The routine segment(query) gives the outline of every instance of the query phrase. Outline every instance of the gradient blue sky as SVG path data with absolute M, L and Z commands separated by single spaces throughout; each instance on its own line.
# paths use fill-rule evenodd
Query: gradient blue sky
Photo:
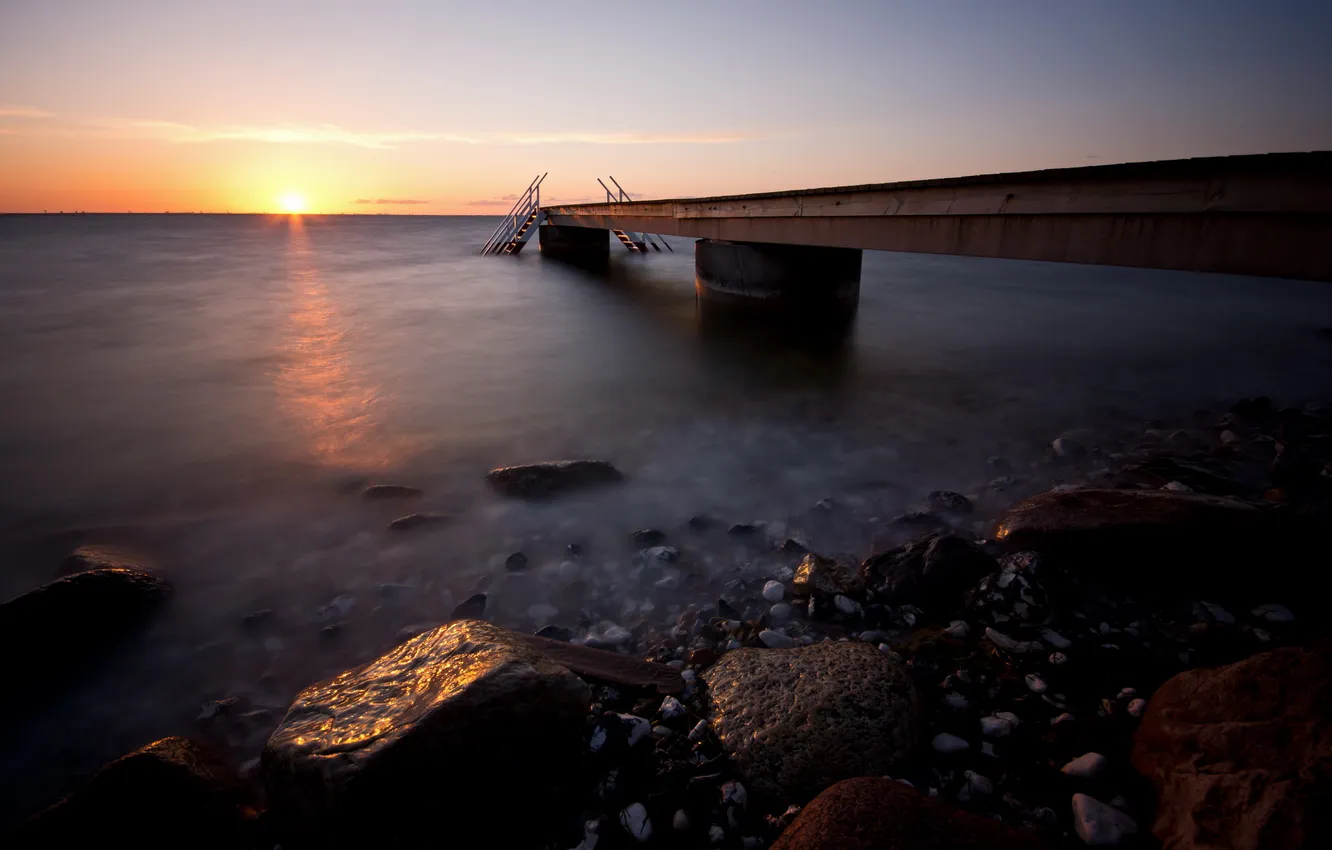
M 879 2 L 683 2 L 652 4 L 585 2 L 337 2 L 0 0 L 0 209 L 272 209 L 282 192 L 301 192 L 317 211 L 503 212 L 494 202 L 523 187 L 533 172 L 550 171 L 546 194 L 558 198 L 592 197 L 596 176 L 614 173 L 629 190 L 652 196 L 729 193 L 1160 158 L 1332 148 L 1332 0 L 1154 0 L 1031 0 Z M 355 199 L 417 200 L 421 204 L 355 204 Z

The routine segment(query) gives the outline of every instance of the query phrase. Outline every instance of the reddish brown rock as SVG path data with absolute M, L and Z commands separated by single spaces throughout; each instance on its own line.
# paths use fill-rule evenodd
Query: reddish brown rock
M 1136 737 L 1132 758 L 1134 767 L 1151 781 L 1160 796 L 1153 832 L 1166 850 L 1205 848 L 1213 850 L 1259 850 L 1332 846 L 1332 655 L 1332 643 L 1326 641 L 1312 648 L 1282 648 L 1220 668 L 1190 670 L 1171 679 L 1154 694 Z
M 826 789 L 807 806 L 772 846 L 772 850 L 943 850 L 1039 850 L 1047 846 L 1037 836 L 938 802 L 899 782 L 879 777 L 847 779 Z
M 162 739 L 111 763 L 101 769 L 85 787 L 25 823 L 4 846 L 20 848 L 95 847 L 239 849 L 252 846 L 251 823 L 254 816 L 254 796 L 223 762 L 195 741 L 174 737 Z

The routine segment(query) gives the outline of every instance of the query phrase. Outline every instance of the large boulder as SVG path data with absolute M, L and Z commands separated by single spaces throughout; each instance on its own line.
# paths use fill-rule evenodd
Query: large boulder
M 104 766 L 83 788 L 23 824 L 5 846 L 22 848 L 89 847 L 114 846 L 140 848 L 205 848 L 209 850 L 241 850 L 253 846 L 251 829 L 255 811 L 255 797 L 222 760 L 189 738 L 169 737 L 153 743 Z
M 836 781 L 856 776 L 883 775 L 912 754 L 920 738 L 920 701 L 905 666 L 869 645 L 856 642 L 830 642 L 794 649 L 740 649 L 727 653 L 702 675 L 709 689 L 710 725 L 727 753 L 735 762 L 755 792 L 775 800 L 805 801 Z
M 149 614 L 169 596 L 170 586 L 164 579 L 139 570 L 115 567 L 79 572 L 51 582 L 0 605 L 0 658 L 13 681 L 45 682 L 58 681 L 78 667 L 105 652 L 116 640 L 142 625 Z
M 300 693 L 264 749 L 263 767 L 270 798 L 290 840 L 321 846 L 417 846 L 423 835 L 436 834 L 446 841 L 463 824 L 477 824 L 496 845 L 527 842 L 552 823 L 547 811 L 562 784 L 577 772 L 583 722 L 591 700 L 590 688 L 581 679 L 508 631 L 481 621 L 464 619 L 419 635 L 369 664 L 310 687 Z
M 772 850 L 968 850 L 1038 850 L 1046 845 L 1034 835 L 941 803 L 901 783 L 882 777 L 865 777 L 844 780 L 825 790 L 806 806 L 772 846 Z
M 1300 558 L 1299 550 L 1309 542 L 1307 530 L 1291 516 L 1228 498 L 1163 491 L 1121 490 L 1081 490 L 1069 492 L 1049 492 L 1026 500 L 1004 514 L 994 536 L 1008 552 L 1028 550 L 1051 556 L 1058 564 L 1076 567 L 1080 575 L 1105 584 L 1167 595 L 1183 594 L 1236 598 L 1254 604 L 1256 597 L 1289 590 L 1296 571 L 1279 569 L 1286 558 Z
M 935 615 L 945 614 L 962 603 L 963 594 L 984 577 L 1000 569 L 996 559 L 966 539 L 951 534 L 933 533 L 891 550 L 870 557 L 861 565 L 861 575 L 880 598 L 896 604 L 914 604 Z
M 1132 756 L 1133 766 L 1151 781 L 1160 797 L 1153 832 L 1166 850 L 1190 848 L 1249 850 L 1332 846 L 1332 670 L 1332 641 L 1309 648 L 1285 647 L 1220 668 L 1189 670 L 1170 679 L 1154 694 L 1136 736 Z
M 515 498 L 536 499 L 545 498 L 564 491 L 617 482 L 624 476 L 610 463 L 602 460 L 572 460 L 570 461 L 549 462 L 493 469 L 487 474 L 487 479 L 495 490 L 502 495 Z

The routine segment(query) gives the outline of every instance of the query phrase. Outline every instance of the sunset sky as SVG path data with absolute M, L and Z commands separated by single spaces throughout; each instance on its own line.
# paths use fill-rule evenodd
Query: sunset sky
M 1332 3 L 1327 0 L 926 0 L 613 3 L 589 2 L 368 2 L 253 0 L 0 0 L 0 211 L 275 211 L 300 200 L 312 212 L 501 213 L 536 172 L 551 172 L 542 194 L 552 200 L 594 199 L 597 177 L 613 173 L 630 192 L 656 197 L 745 192 L 1163 158 L 1332 148 Z

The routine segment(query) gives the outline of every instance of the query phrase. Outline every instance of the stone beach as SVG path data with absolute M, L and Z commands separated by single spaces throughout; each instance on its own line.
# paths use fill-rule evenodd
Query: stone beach
M 623 532 L 624 552 L 598 551 L 570 538 L 560 551 L 501 551 L 470 596 L 442 600 L 430 619 L 402 623 L 398 645 L 360 666 L 306 688 L 285 710 L 253 705 L 241 694 L 201 708 L 198 741 L 169 738 L 130 754 L 18 829 L 6 846 L 38 847 L 112 834 L 130 846 L 303 847 L 420 846 L 423 835 L 538 848 L 705 847 L 1314 847 L 1332 832 L 1325 802 L 1332 793 L 1327 599 L 1320 580 L 1332 550 L 1332 409 L 1245 399 L 1225 413 L 1116 433 L 1052 434 L 1047 458 L 1020 469 L 998 456 L 971 482 L 940 482 L 911 513 L 882 517 L 863 501 L 833 495 L 781 520 L 696 515 Z M 98 660 L 88 647 L 111 642 L 170 603 L 168 583 L 136 553 L 91 549 L 71 553 L 58 580 L 0 606 L 6 662 L 30 665 L 58 686 Z M 488 480 L 501 497 L 544 502 L 572 489 L 612 487 L 633 473 L 599 460 L 496 469 Z M 449 517 L 412 510 L 420 489 L 383 481 L 348 496 L 404 510 L 385 526 L 403 539 L 428 534 Z M 330 641 L 367 600 L 339 594 L 318 610 L 310 627 Z M 23 640 L 61 624 L 63 637 L 39 660 Z M 374 605 L 391 606 L 417 592 L 411 585 L 380 584 Z M 850 530 L 871 544 L 853 553 L 830 547 Z M 269 614 L 256 610 L 246 627 L 261 629 Z

